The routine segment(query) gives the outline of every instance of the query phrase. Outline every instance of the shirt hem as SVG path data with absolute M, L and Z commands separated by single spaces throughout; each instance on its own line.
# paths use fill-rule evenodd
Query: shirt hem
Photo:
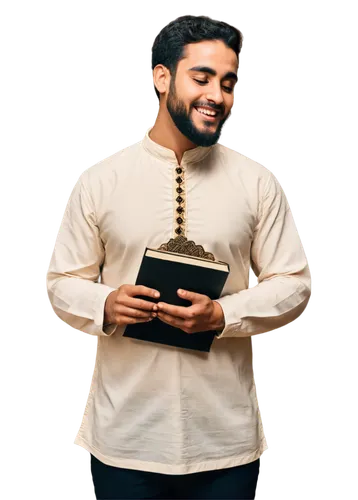
M 130 459 L 116 458 L 104 455 L 96 448 L 92 446 L 84 439 L 77 435 L 73 443 L 85 449 L 99 460 L 108 465 L 116 467 L 173 475 L 181 475 L 194 473 L 228 468 L 246 464 L 254 461 L 258 459 L 268 447 L 265 439 L 261 440 L 259 448 L 252 453 L 242 456 L 234 456 L 187 465 L 185 464 L 180 465 L 166 464 L 155 462 L 150 462 Z

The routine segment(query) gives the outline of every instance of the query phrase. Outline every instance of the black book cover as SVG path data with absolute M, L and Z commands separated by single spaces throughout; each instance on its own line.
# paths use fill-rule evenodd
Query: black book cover
M 192 302 L 178 297 L 177 290 L 180 288 L 209 296 L 213 300 L 219 298 L 229 274 L 229 264 L 217 262 L 216 269 L 208 267 L 202 267 L 202 259 L 195 257 L 185 256 L 186 263 L 166 259 L 176 254 L 171 252 L 159 251 L 152 251 L 152 256 L 148 256 L 148 247 L 144 254 L 135 285 L 143 285 L 158 290 L 161 294 L 158 299 L 146 296 L 135 296 L 155 303 L 161 302 L 181 306 L 191 306 Z M 127 325 L 123 336 L 132 338 L 190 349 L 209 352 L 216 332 L 208 331 L 189 334 L 180 329 L 163 322 L 155 317 L 152 321 Z M 156 252 L 160 253 L 165 258 L 153 258 Z M 188 263 L 188 258 L 192 264 Z

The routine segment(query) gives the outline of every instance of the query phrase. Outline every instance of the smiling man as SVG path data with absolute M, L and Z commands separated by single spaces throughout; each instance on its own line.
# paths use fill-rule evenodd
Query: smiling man
M 190 44 L 185 47 L 185 57 L 179 61 L 172 76 L 163 64 L 156 65 L 153 72 L 156 87 L 162 95 L 157 120 L 150 134 L 151 139 L 175 151 L 179 164 L 184 151 L 199 146 L 211 146 L 217 143 L 223 126 L 230 115 L 234 97 L 234 87 L 237 81 L 238 58 L 233 50 L 227 47 L 222 40 L 210 40 Z M 200 65 L 190 66 L 197 61 L 201 61 Z
M 147 129 L 142 140 L 116 153 L 82 173 L 70 196 L 57 238 L 47 275 L 48 295 L 55 313 L 72 327 L 98 337 L 98 351 L 93 379 L 82 422 L 74 442 L 90 452 L 92 478 L 97 499 L 171 498 L 189 499 L 254 499 L 260 466 L 260 457 L 267 447 L 259 410 L 252 365 L 252 336 L 280 328 L 298 318 L 307 306 L 311 292 L 310 270 L 285 193 L 275 176 L 264 166 L 218 143 L 222 128 L 231 114 L 243 35 L 232 26 L 205 16 L 182 16 L 165 26 L 155 39 L 152 51 L 153 84 L 160 104 L 155 124 Z M 177 292 L 192 305 L 181 307 L 160 301 L 160 291 L 135 283 L 145 248 L 168 248 L 173 244 L 180 248 L 191 241 L 230 266 L 230 274 L 220 297 L 216 300 L 189 290 Z M 214 330 L 216 335 L 209 353 L 123 337 L 126 325 L 150 321 L 154 318 L 180 328 L 188 334 Z M 250 265 L 257 277 L 257 286 L 249 288 Z M 138 297 L 156 297 L 159 304 Z

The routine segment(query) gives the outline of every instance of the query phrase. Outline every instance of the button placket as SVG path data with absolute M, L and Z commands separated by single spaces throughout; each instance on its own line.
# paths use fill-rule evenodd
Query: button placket
M 186 227 L 185 212 L 186 214 L 185 205 L 186 198 L 185 185 L 185 169 L 183 165 L 179 167 L 179 165 L 175 167 L 174 174 L 176 187 L 175 192 L 177 195 L 175 199 L 177 205 L 175 211 L 175 223 L 176 227 L 174 232 L 178 236 L 185 236 L 186 231 Z

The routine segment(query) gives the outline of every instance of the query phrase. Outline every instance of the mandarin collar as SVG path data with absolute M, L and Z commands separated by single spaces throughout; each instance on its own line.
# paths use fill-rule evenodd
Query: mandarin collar
M 141 143 L 145 150 L 152 155 L 159 159 L 168 163 L 178 165 L 178 162 L 174 151 L 159 144 L 152 140 L 149 136 L 149 134 L 153 126 L 148 128 L 143 139 L 142 139 Z M 200 146 L 187 150 L 183 153 L 181 164 L 188 164 L 197 162 L 201 160 L 210 152 L 214 145 L 205 147 Z

